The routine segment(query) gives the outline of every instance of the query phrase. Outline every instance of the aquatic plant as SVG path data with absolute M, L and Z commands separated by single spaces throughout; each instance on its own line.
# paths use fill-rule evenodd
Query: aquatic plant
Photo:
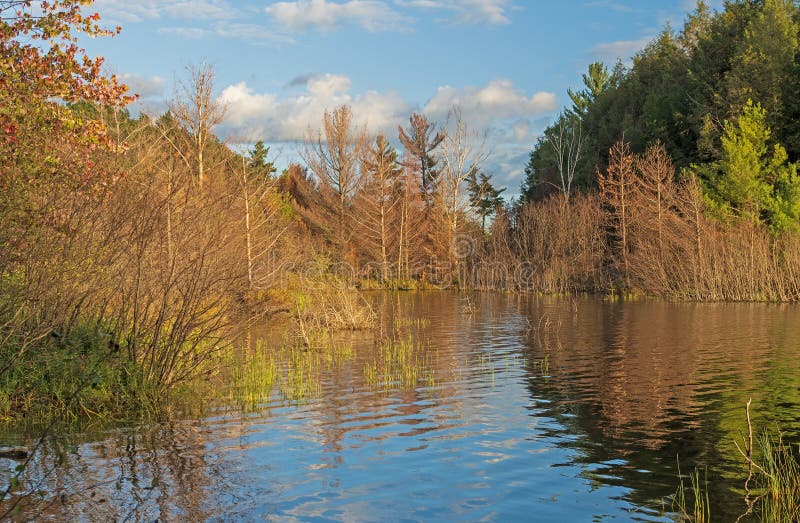
M 744 483 L 744 504 L 746 508 L 737 521 L 756 515 L 760 521 L 772 523 L 792 523 L 800 521 L 800 449 L 785 442 L 781 430 L 765 430 L 759 437 L 755 438 L 750 416 L 751 399 L 746 406 L 748 434 L 742 445 L 735 441 L 737 448 L 747 464 L 748 473 Z M 673 498 L 672 508 L 680 521 L 706 522 L 711 520 L 708 482 L 705 474 L 702 483 L 697 468 L 690 476 L 690 490 L 686 487 L 678 465 L 680 481 L 677 491 Z
M 688 475 L 689 481 L 689 485 L 688 490 L 685 484 L 685 478 L 680 469 L 680 462 L 678 461 L 679 486 L 673 498 L 672 508 L 678 515 L 681 521 L 690 521 L 698 523 L 703 523 L 711 521 L 708 487 L 707 471 L 705 470 L 701 480 L 700 471 L 696 468 Z
M 374 358 L 364 363 L 363 372 L 366 382 L 370 387 L 388 389 L 393 387 L 406 388 L 413 388 L 422 382 L 432 387 L 435 383 L 435 372 L 432 367 L 428 356 L 422 354 L 422 343 L 410 336 L 407 338 L 386 340 L 380 344 Z

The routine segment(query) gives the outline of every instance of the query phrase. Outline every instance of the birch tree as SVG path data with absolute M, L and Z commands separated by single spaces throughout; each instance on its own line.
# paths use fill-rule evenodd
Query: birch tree
M 212 66 L 206 63 L 202 63 L 198 66 L 191 66 L 187 67 L 188 79 L 179 81 L 176 90 L 176 96 L 169 105 L 170 112 L 178 122 L 190 135 L 191 143 L 191 156 L 181 149 L 179 144 L 171 143 L 197 178 L 198 185 L 202 187 L 206 180 L 206 161 L 205 154 L 209 141 L 215 139 L 213 132 L 214 128 L 221 123 L 224 118 L 226 110 L 224 104 L 213 98 L 215 72 Z

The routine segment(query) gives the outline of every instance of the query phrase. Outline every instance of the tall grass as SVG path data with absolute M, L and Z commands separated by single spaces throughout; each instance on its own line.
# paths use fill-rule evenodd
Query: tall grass
M 745 509 L 738 520 L 754 517 L 761 521 L 772 523 L 795 523 L 800 521 L 800 446 L 787 444 L 780 430 L 774 431 L 766 430 L 755 439 L 750 418 L 750 404 L 748 400 L 746 412 L 747 416 L 748 436 L 741 447 L 737 441 L 736 446 L 746 463 L 748 473 L 744 480 L 744 501 Z M 678 463 L 678 471 L 680 482 L 672 504 L 673 510 L 681 521 L 705 522 L 712 520 L 710 509 L 710 497 L 706 475 L 701 479 L 698 469 L 689 475 L 690 485 L 686 488 Z
M 753 491 L 754 497 L 752 505 L 763 521 L 779 523 L 800 522 L 800 449 L 796 446 L 791 446 L 784 441 L 782 433 L 773 433 L 765 432 L 758 438 L 758 447 L 761 458 L 760 463 L 755 466 L 756 472 Z
M 420 341 L 410 336 L 408 338 L 385 340 L 379 345 L 373 359 L 364 362 L 363 373 L 368 386 L 387 390 L 391 388 L 415 388 L 421 384 L 431 387 L 435 385 L 436 375 L 429 358 L 424 352 L 424 347 Z
M 680 463 L 678 463 L 678 473 L 680 480 L 678 488 L 673 499 L 672 508 L 678 515 L 681 520 L 699 523 L 711 522 L 710 503 L 707 474 L 705 471 L 701 479 L 700 471 L 696 469 L 688 475 L 689 481 L 689 486 L 685 486 L 685 478 L 680 469 Z

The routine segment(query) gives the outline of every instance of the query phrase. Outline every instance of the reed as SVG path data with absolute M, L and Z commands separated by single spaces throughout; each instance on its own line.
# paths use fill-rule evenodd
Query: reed
M 701 479 L 700 471 L 696 468 L 693 472 L 688 475 L 689 483 L 688 489 L 685 483 L 685 477 L 681 472 L 680 467 L 680 463 L 678 462 L 679 485 L 673 499 L 672 508 L 677 514 L 681 521 L 690 521 L 698 523 L 705 523 L 711 521 L 710 506 L 708 488 L 707 472 L 705 471 Z
M 380 344 L 372 360 L 365 361 L 363 368 L 363 374 L 368 387 L 388 389 L 395 388 L 406 389 L 415 388 L 422 383 L 432 388 L 436 382 L 435 371 L 432 366 L 429 358 L 424 352 L 422 343 L 410 336 L 408 338 L 387 340 Z

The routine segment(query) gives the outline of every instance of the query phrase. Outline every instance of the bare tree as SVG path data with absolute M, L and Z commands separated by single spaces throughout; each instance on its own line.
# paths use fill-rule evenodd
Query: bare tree
M 363 229 L 366 240 L 377 248 L 379 260 L 381 264 L 381 275 L 384 282 L 389 280 L 390 225 L 396 210 L 402 203 L 400 196 L 400 180 L 402 169 L 397 160 L 397 152 L 393 149 L 384 135 L 379 135 L 372 146 L 366 151 L 362 164 L 363 183 L 357 199 L 358 204 L 357 221 Z M 401 227 L 405 224 L 401 216 Z
M 243 205 L 245 246 L 248 283 L 251 289 L 264 287 L 271 280 L 277 267 L 271 265 L 267 255 L 273 252 L 289 229 L 288 224 L 279 217 L 283 203 L 276 187 L 276 182 L 270 176 L 270 170 L 260 170 L 247 162 L 254 159 L 252 150 L 249 158 L 243 154 L 239 159 L 241 164 L 237 167 L 231 166 L 229 170 L 238 173 L 237 180 L 240 192 L 240 200 Z
M 598 180 L 609 237 L 608 245 L 616 246 L 616 252 L 611 253 L 612 260 L 619 265 L 618 269 L 621 270 L 625 288 L 629 288 L 631 237 L 632 223 L 631 219 L 632 203 L 636 189 L 636 182 L 635 157 L 631 151 L 627 142 L 620 140 L 609 150 L 609 165 L 605 173 L 598 172 Z
M 562 115 L 554 133 L 549 140 L 556 158 L 556 167 L 558 171 L 560 180 L 560 189 L 565 198 L 569 200 L 576 169 L 583 151 L 583 137 L 580 119 L 573 116 Z
M 300 153 L 311 171 L 320 181 L 333 189 L 337 197 L 337 237 L 342 248 L 346 242 L 347 234 L 346 221 L 348 201 L 358 186 L 360 178 L 359 162 L 365 145 L 366 137 L 364 128 L 356 128 L 353 123 L 352 110 L 348 105 L 342 105 L 330 111 L 325 111 L 323 118 L 323 129 L 314 133 L 309 131 L 305 147 Z
M 642 221 L 643 225 L 648 226 L 655 220 L 655 226 L 650 228 L 654 228 L 657 235 L 659 257 L 663 256 L 665 241 L 665 223 L 668 216 L 667 212 L 675 199 L 674 168 L 672 161 L 665 148 L 659 141 L 647 148 L 644 155 L 637 157 L 636 165 L 640 175 L 639 184 L 639 191 L 643 200 L 642 208 L 646 210 L 647 214 Z
M 489 156 L 486 147 L 486 133 L 470 129 L 464 120 L 459 107 L 454 107 L 448 117 L 447 133 L 444 138 L 439 155 L 439 159 L 441 163 L 440 186 L 440 194 L 446 225 L 446 239 L 449 245 L 458 231 L 460 219 L 464 214 L 470 203 L 468 197 L 467 182 L 471 175 L 478 172 Z
M 173 143 L 173 146 L 193 173 L 197 176 L 198 184 L 202 187 L 205 181 L 206 165 L 204 156 L 208 142 L 214 139 L 213 130 L 224 118 L 226 110 L 225 106 L 213 97 L 214 80 L 215 76 L 213 67 L 205 62 L 197 66 L 189 66 L 187 70 L 189 76 L 187 80 L 179 81 L 176 88 L 176 96 L 169 106 L 170 111 L 178 122 L 189 134 L 191 138 L 191 157 L 182 151 L 178 144 Z

